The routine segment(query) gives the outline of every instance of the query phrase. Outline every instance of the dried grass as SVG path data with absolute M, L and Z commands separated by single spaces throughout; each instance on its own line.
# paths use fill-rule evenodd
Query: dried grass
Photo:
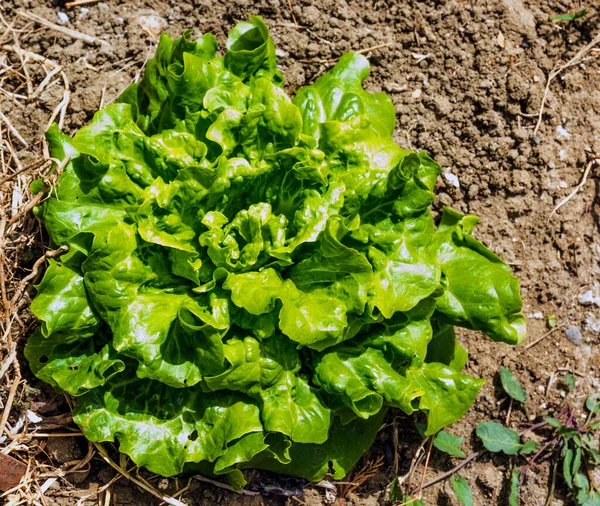
M 48 188 L 55 184 L 57 176 L 69 160 L 51 160 L 43 134 L 46 128 L 55 121 L 62 127 L 66 118 L 71 93 L 67 74 L 62 66 L 43 55 L 29 51 L 27 41 L 38 25 L 53 29 L 55 25 L 35 16 L 22 14 L 9 21 L 0 16 L 0 311 L 0 451 L 24 463 L 27 469 L 19 484 L 14 488 L 0 492 L 0 503 L 10 506 L 27 505 L 46 506 L 49 487 L 58 488 L 53 494 L 75 498 L 78 506 L 85 503 L 108 504 L 114 495 L 111 491 L 112 485 L 123 477 L 168 504 L 179 506 L 186 504 L 158 490 L 150 483 L 139 476 L 135 467 L 115 464 L 109 453 L 110 448 L 89 444 L 86 457 L 56 466 L 45 452 L 48 438 L 82 436 L 74 426 L 68 413 L 42 419 L 29 410 L 34 390 L 21 371 L 22 350 L 25 339 L 37 324 L 28 309 L 33 293 L 33 287 L 40 279 L 47 259 L 63 254 L 65 247 L 49 252 L 43 243 L 41 227 L 30 211 L 44 199 L 45 191 L 34 195 L 28 187 L 33 180 L 42 179 Z M 118 472 L 105 486 L 90 490 L 79 490 L 66 479 L 70 475 L 89 472 L 92 459 L 104 460 Z M 32 130 L 20 131 L 21 123 L 16 119 L 25 112 L 45 112 L 46 118 Z M 39 101 L 53 87 L 59 87 L 57 103 L 49 108 Z M 190 484 L 176 491 L 174 497 L 180 497 Z M 86 39 L 80 33 L 69 33 L 73 37 Z

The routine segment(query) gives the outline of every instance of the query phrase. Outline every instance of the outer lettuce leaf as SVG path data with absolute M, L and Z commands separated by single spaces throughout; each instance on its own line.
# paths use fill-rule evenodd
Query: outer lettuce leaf
M 226 396 L 205 394 L 198 387 L 175 389 L 155 381 L 124 376 L 124 378 L 116 377 L 102 390 L 94 390 L 79 399 L 77 408 L 74 412 L 74 419 L 92 441 L 112 441 L 118 436 L 121 451 L 128 454 L 136 463 L 164 476 L 172 476 L 182 472 L 185 462 L 215 461 L 226 454 L 229 446 L 241 437 L 253 433 L 262 432 L 258 406 L 244 397 L 231 393 Z M 255 454 L 264 448 L 255 444 Z
M 517 279 L 511 275 L 509 268 L 494 254 L 469 234 L 479 219 L 471 215 L 463 215 L 447 208 L 430 247 L 431 253 L 441 267 L 444 275 L 445 291 L 438 301 L 437 309 L 449 323 L 484 331 L 494 340 L 517 344 L 523 340 L 525 333 L 525 321 L 521 313 L 522 306 Z
M 524 327 L 517 281 L 503 262 L 470 235 L 476 219 L 447 210 L 437 230 L 429 209 L 440 168 L 427 154 L 403 150 L 392 141 L 396 115 L 389 97 L 362 89 L 370 67 L 363 56 L 349 53 L 312 85 L 300 89 L 293 100 L 284 92 L 269 31 L 261 19 L 253 16 L 230 31 L 225 56 L 217 56 L 217 42 L 210 33 L 192 41 L 190 32 L 175 40 L 164 34 L 140 82 L 129 86 L 117 103 L 104 108 L 71 139 L 52 126 L 46 135 L 54 158 L 70 157 L 56 186 L 35 212 L 47 229 L 52 246 L 68 246 L 68 252 L 50 263 L 31 308 L 42 327 L 29 338 L 25 352 L 34 374 L 60 391 L 77 397 L 74 419 L 91 441 L 113 441 L 139 465 L 166 476 L 194 470 L 213 476 L 226 475 L 236 489 L 246 484 L 241 469 L 260 467 L 319 481 L 328 473 L 340 480 L 373 441 L 388 407 L 427 414 L 429 435 L 460 418 L 474 401 L 482 382 L 461 373 L 468 355 L 457 341 L 451 324 L 482 330 L 494 339 L 514 344 L 523 338 Z
M 39 293 L 31 305 L 31 311 L 42 321 L 41 332 L 47 338 L 54 333 L 75 330 L 82 334 L 94 334 L 100 323 L 98 318 L 88 299 L 83 278 L 80 274 L 67 266 L 50 259 L 49 266 L 41 283 L 35 287 Z
M 323 445 L 305 444 L 293 444 L 289 450 L 290 462 L 286 463 L 274 458 L 269 450 L 261 453 L 242 467 L 264 469 L 290 475 L 302 477 L 315 482 L 322 480 L 326 475 L 331 475 L 333 479 L 342 479 L 351 469 L 363 454 L 372 444 L 383 421 L 387 409 L 383 409 L 378 413 L 367 420 L 358 418 L 345 425 L 336 417 L 331 425 L 329 438 Z
M 55 333 L 48 338 L 44 337 L 40 332 L 36 332 L 29 338 L 25 351 L 25 355 L 33 372 L 37 377 L 50 384 L 59 390 L 77 396 L 96 388 L 101 387 L 112 377 L 124 371 L 125 367 L 123 360 L 119 359 L 114 349 L 108 344 L 101 347 L 95 341 L 102 341 L 102 338 L 76 341 L 78 335 Z

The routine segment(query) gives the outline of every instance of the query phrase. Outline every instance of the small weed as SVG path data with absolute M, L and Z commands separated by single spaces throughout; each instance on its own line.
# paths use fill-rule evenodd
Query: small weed
M 590 12 L 586 9 L 580 9 L 582 10 L 567 13 L 552 17 L 552 21 L 566 21 L 572 23 L 576 21 L 585 17 Z

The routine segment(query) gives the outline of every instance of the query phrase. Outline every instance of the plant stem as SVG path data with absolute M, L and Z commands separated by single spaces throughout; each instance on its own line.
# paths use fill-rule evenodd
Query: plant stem
M 421 491 L 429 487 L 434 485 L 439 482 L 444 480 L 451 476 L 467 465 L 472 461 L 478 457 L 487 452 L 483 451 L 484 452 L 475 452 L 466 458 L 459 464 L 449 471 L 425 483 L 421 488 Z

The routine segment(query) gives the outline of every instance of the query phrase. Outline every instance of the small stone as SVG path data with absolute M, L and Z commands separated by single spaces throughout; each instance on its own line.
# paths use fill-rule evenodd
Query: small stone
M 505 39 L 504 35 L 501 31 L 498 34 L 497 39 L 497 43 L 503 50 L 505 47 Z
M 571 135 L 562 125 L 558 125 L 556 130 L 557 136 L 558 138 L 562 138 L 561 137 L 569 139 L 571 136 Z
M 417 89 L 413 91 L 412 96 L 414 99 L 418 99 L 421 95 L 422 94 L 422 90 L 421 89 Z
M 38 423 L 42 421 L 44 419 L 32 411 L 30 410 L 27 411 L 27 416 L 28 420 L 32 423 Z
M 69 23 L 70 20 L 67 14 L 63 12 L 58 12 L 57 15 L 59 19 L 60 23 L 64 24 Z
M 596 319 L 591 315 L 593 314 L 588 314 L 585 319 L 586 329 L 586 330 L 591 332 L 595 334 L 600 334 L 600 319 Z
M 600 308 L 600 296 L 594 296 L 592 290 L 588 290 L 579 296 L 578 300 L 580 305 L 585 306 L 595 305 Z
M 168 25 L 167 21 L 162 17 L 157 14 L 151 13 L 146 14 L 137 16 L 134 20 L 141 28 L 144 31 L 154 39 L 158 39 L 160 33 L 166 29 Z
M 544 318 L 543 313 L 538 311 L 538 312 L 529 313 L 527 317 L 530 319 L 536 319 L 541 320 Z
M 592 304 L 594 299 L 593 292 L 592 290 L 587 290 L 587 291 L 580 295 L 578 301 L 579 299 L 579 304 L 584 305 L 582 306 L 587 306 Z
M 444 175 L 445 179 L 452 185 L 457 188 L 459 188 L 460 184 L 457 176 L 449 172 L 445 172 Z
M 578 326 L 573 325 L 569 325 L 565 333 L 567 338 L 570 342 L 576 346 L 579 346 L 583 341 L 583 337 L 581 331 Z

